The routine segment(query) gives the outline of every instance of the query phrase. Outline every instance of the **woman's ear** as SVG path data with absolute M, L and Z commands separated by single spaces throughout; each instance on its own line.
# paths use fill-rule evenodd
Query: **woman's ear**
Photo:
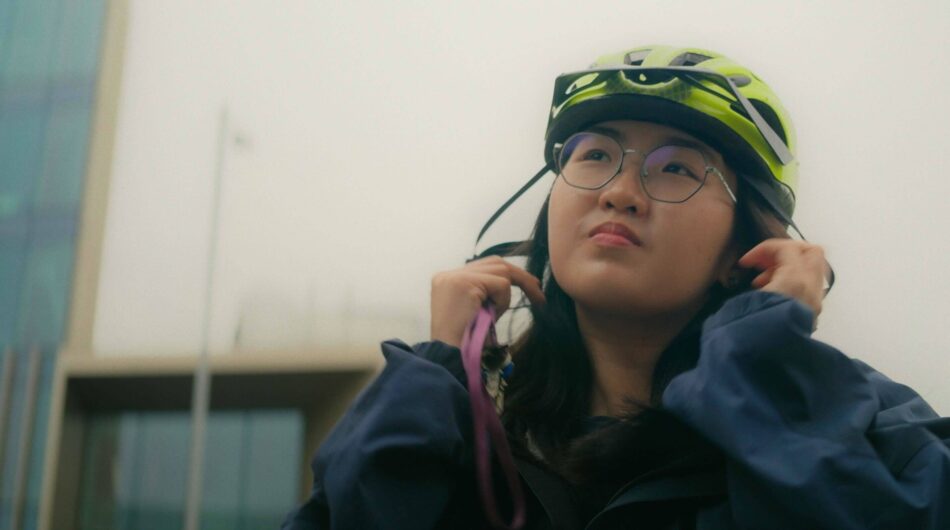
M 719 283 L 728 290 L 736 290 L 742 285 L 745 274 L 742 268 L 735 267 L 731 269 L 725 277 L 720 279 Z
M 739 287 L 746 272 L 743 268 L 739 267 L 737 263 L 741 255 L 739 247 L 736 243 L 731 243 L 728 249 L 724 252 L 720 261 L 717 276 L 717 282 L 726 289 L 733 290 Z

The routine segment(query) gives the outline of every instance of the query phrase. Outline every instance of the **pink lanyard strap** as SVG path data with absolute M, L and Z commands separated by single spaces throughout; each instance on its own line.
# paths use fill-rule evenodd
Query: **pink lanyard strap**
M 464 333 L 461 350 L 463 363 L 466 373 L 474 426 L 473 430 L 477 482 L 482 503 L 490 523 L 493 527 L 508 530 L 517 530 L 525 524 L 525 503 L 520 480 L 505 433 L 492 401 L 483 384 L 482 377 L 482 352 L 487 340 L 491 346 L 495 346 L 494 329 L 495 309 L 490 303 L 485 303 Z M 503 523 L 499 514 L 492 485 L 491 452 L 493 444 L 512 497 L 514 511 L 510 524 Z

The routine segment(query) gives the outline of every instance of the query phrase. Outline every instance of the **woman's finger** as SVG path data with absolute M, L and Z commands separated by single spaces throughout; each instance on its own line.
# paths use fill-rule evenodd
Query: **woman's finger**
M 742 267 L 752 268 L 761 271 L 751 282 L 752 287 L 766 291 L 780 293 L 798 300 L 811 307 L 817 316 L 821 312 L 825 280 L 828 268 L 822 247 L 805 242 L 777 238 L 764 241 L 757 245 L 738 260 L 737 264 Z
M 499 316 L 507 310 L 510 305 L 512 282 L 507 278 L 498 275 L 479 273 L 474 273 L 471 277 L 473 283 L 484 290 L 484 295 L 480 301 L 490 300 L 495 307 Z
M 512 265 L 512 269 L 510 275 L 511 282 L 522 290 L 528 298 L 531 303 L 537 305 L 545 304 L 546 300 L 541 287 L 541 280 L 523 269 Z
M 546 301 L 541 287 L 541 283 L 539 279 L 523 269 L 497 256 L 490 256 L 470 263 L 465 267 L 475 272 L 490 274 L 506 278 L 514 285 L 521 289 L 532 304 L 542 304 Z
M 803 250 L 802 243 L 788 239 L 774 238 L 763 241 L 744 254 L 737 262 L 739 266 L 749 268 L 755 268 L 761 270 L 765 270 L 775 266 L 784 261 L 788 261 L 796 258 Z
M 760 289 L 766 285 L 771 282 L 774 273 L 774 269 L 768 269 L 755 277 L 750 283 L 753 288 Z

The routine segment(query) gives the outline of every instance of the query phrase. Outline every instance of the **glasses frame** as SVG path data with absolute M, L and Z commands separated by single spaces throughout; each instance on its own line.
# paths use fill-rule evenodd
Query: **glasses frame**
M 623 164 L 628 153 L 640 154 L 645 162 L 650 155 L 660 149 L 672 146 L 670 145 L 661 145 L 647 152 L 640 150 L 624 147 L 618 140 L 607 135 L 589 131 L 583 131 L 573 134 L 562 143 L 556 143 L 553 147 L 553 158 L 555 162 L 557 173 L 567 185 L 579 189 L 594 191 L 605 187 L 617 177 L 623 171 Z M 571 140 L 580 135 L 595 135 L 612 141 L 622 152 L 614 173 L 601 184 L 595 187 L 585 187 L 573 183 L 565 176 L 559 155 L 564 146 L 568 144 Z M 695 195 L 705 186 L 709 173 L 713 172 L 721 182 L 735 205 L 738 201 L 733 191 L 718 168 L 709 163 L 704 153 L 694 148 L 685 146 L 674 146 L 695 151 L 702 159 L 705 166 L 702 180 L 695 190 L 683 199 L 679 200 L 673 200 L 659 199 L 651 194 L 645 180 L 648 176 L 645 163 L 640 163 L 639 177 L 641 188 L 650 199 L 659 202 L 677 204 L 686 202 Z
M 785 143 L 741 92 L 730 77 L 708 69 L 692 66 L 645 67 L 634 65 L 610 65 L 559 75 L 555 83 L 555 94 L 570 96 L 570 92 L 564 89 L 581 77 L 596 72 L 625 71 L 625 77 L 630 78 L 627 73 L 668 73 L 698 89 L 730 102 L 726 95 L 703 84 L 698 78 L 708 80 L 724 90 L 736 100 L 743 112 L 744 116 L 750 119 L 773 153 L 784 166 L 791 163 L 794 157 Z M 491 215 L 476 237 L 475 248 L 492 225 L 510 206 L 549 171 L 556 171 L 556 168 L 545 165 L 499 208 Z M 747 179 L 751 189 L 760 194 L 774 212 L 798 233 L 802 240 L 807 240 L 790 216 L 780 207 L 765 188 L 765 184 L 754 179 Z M 520 249 L 525 248 L 523 241 L 496 244 L 480 252 L 475 252 L 466 262 L 492 255 L 512 255 Z M 836 282 L 833 268 L 828 263 L 829 272 L 825 294 L 826 296 Z M 553 102 L 555 109 L 561 108 L 568 97 Z

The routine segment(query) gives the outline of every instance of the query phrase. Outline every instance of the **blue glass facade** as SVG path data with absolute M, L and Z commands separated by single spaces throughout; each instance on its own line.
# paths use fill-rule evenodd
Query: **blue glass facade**
M 92 0 L 88 2 L 42 1 L 0 1 L 0 354 L 14 357 L 4 364 L 11 372 L 3 375 L 5 417 L 0 466 L 0 530 L 36 528 L 52 376 L 57 348 L 63 343 L 70 298 L 83 185 L 94 104 L 105 2 Z

